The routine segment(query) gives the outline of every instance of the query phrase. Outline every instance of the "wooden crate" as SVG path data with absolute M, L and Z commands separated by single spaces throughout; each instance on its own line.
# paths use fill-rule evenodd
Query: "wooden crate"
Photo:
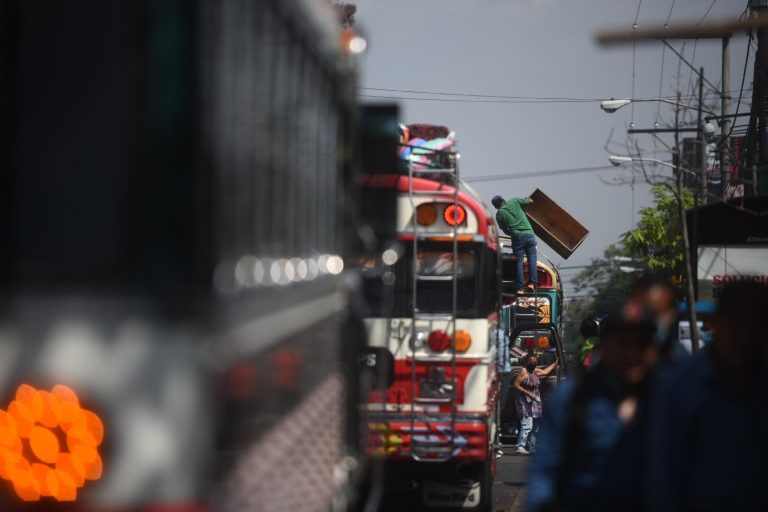
M 566 259 L 580 246 L 589 233 L 587 229 L 538 188 L 530 196 L 534 202 L 524 207 L 536 235 L 562 257 Z

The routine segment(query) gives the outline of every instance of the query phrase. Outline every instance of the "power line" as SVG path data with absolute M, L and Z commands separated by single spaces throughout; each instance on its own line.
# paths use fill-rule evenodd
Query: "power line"
M 511 104 L 546 104 L 569 103 L 593 103 L 603 100 L 595 99 L 579 99 L 575 98 L 569 99 L 541 99 L 497 100 L 477 100 L 457 98 L 436 98 L 416 97 L 398 96 L 380 95 L 358 94 L 358 97 L 385 99 L 420 101 L 446 102 L 461 103 L 480 103 Z
M 736 105 L 736 114 L 738 114 L 740 109 L 744 88 L 745 78 L 749 61 L 749 56 L 751 48 L 752 37 L 752 33 L 750 31 L 748 38 L 745 62 L 742 74 L 741 85 L 739 91 L 739 96 Z M 730 129 L 728 137 L 730 137 L 734 130 L 736 126 L 736 122 L 733 122 Z
M 507 104 L 562 104 L 569 103 L 578 104 L 595 103 L 604 101 L 604 99 L 570 98 L 571 99 L 518 99 L 502 100 L 504 99 L 495 100 L 489 99 L 485 100 L 481 99 L 449 98 L 434 98 L 406 96 L 384 95 L 358 94 L 357 96 L 363 98 L 386 99 L 393 100 L 416 101 L 446 102 L 450 103 Z M 657 98 L 634 98 L 637 100 L 652 100 Z
M 642 0 L 639 0 L 635 18 L 633 24 L 633 28 L 637 28 L 638 25 L 637 24 L 642 3 Z
M 463 177 L 463 181 L 470 182 L 498 181 L 536 177 L 555 176 L 567 174 L 574 174 L 592 172 L 604 170 L 615 169 L 613 165 L 602 165 L 589 167 L 562 169 L 543 171 L 538 171 L 523 173 L 510 173 L 479 176 L 467 176 Z
M 718 0 L 713 0 L 711 4 L 704 15 L 699 22 L 698 21 L 697 27 L 701 25 L 701 24 L 710 12 L 714 6 L 717 1 Z
M 363 90 L 417 94 L 425 94 L 443 96 L 456 96 L 484 98 L 503 99 L 543 100 L 567 100 L 600 101 L 602 98 L 585 98 L 563 97 L 518 96 L 502 95 L 497 95 L 474 93 L 457 93 L 441 91 L 430 91 L 407 89 L 379 88 L 372 87 L 359 87 Z
M 591 102 L 603 101 L 607 98 L 568 97 L 523 96 L 501 95 L 496 95 L 476 93 L 465 93 L 453 92 L 387 88 L 365 87 L 360 87 L 359 90 L 414 94 L 425 95 L 444 96 L 497 99 L 524 100 L 549 101 L 568 101 Z M 687 96 L 681 96 L 681 99 L 698 99 L 698 94 Z M 707 92 L 704 96 L 719 96 L 719 92 Z M 676 99 L 676 96 L 663 96 L 664 99 Z M 733 89 L 733 93 L 738 92 Z
M 669 24 L 669 20 L 670 20 L 675 3 L 675 0 L 672 0 L 672 1 L 668 15 L 663 27 L 668 28 Z

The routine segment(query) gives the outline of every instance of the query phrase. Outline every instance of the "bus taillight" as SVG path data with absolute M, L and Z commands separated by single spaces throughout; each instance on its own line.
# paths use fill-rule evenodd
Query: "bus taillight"
M 430 349 L 436 352 L 442 352 L 449 348 L 451 344 L 451 337 L 444 331 L 439 330 L 437 331 L 432 331 L 428 338 L 428 345 Z
M 454 225 L 459 225 L 463 224 L 466 218 L 466 210 L 462 206 L 450 205 L 445 209 L 444 216 L 446 223 L 452 226 Z
M 470 334 L 466 331 L 458 330 L 455 337 L 456 348 L 456 352 L 460 353 L 464 353 L 468 351 L 471 345 L 472 339 Z

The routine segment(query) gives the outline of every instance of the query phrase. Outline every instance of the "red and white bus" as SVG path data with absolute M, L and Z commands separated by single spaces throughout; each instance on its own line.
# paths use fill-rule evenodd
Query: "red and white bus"
M 444 165 L 412 166 L 403 174 L 369 176 L 367 187 L 397 192 L 397 245 L 381 254 L 382 261 L 363 265 L 370 350 L 379 361 L 380 371 L 389 375 L 384 389 L 371 393 L 363 409 L 369 433 L 369 454 L 386 460 L 388 491 L 400 485 L 418 493 L 424 505 L 445 508 L 491 509 L 491 484 L 495 470 L 494 443 L 497 425 L 497 382 L 495 334 L 498 327 L 500 267 L 498 236 L 492 213 L 473 191 L 458 180 L 456 152 L 450 150 L 438 152 Z M 430 179 L 418 177 L 429 173 Z

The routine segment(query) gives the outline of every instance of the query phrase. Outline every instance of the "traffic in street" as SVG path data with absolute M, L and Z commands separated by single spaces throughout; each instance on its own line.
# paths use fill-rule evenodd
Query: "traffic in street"
M 768 184 L 768 1 L 664 0 L 470 2 L 453 0 L 2 0 L 0 8 L 0 511 L 18 512 L 708 512 L 768 510 L 764 465 L 768 448 Z

